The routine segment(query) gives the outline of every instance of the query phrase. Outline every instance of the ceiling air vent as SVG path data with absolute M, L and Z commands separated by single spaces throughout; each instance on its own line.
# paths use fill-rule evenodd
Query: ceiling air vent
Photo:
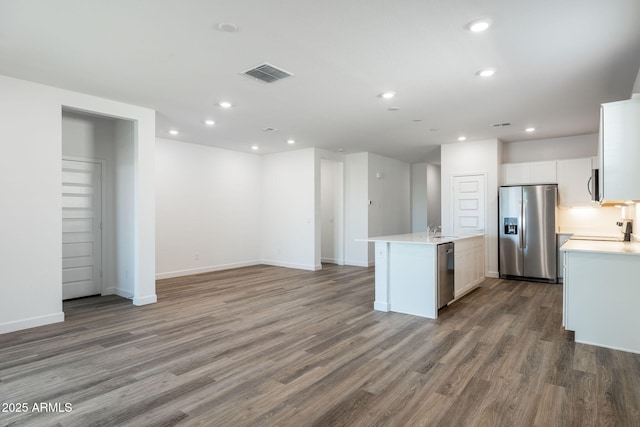
M 495 123 L 491 125 L 494 127 L 504 127 L 509 126 L 512 124 L 508 122 L 504 122 L 506 123 Z
M 267 83 L 272 83 L 279 80 L 292 76 L 292 74 L 267 63 L 265 63 L 241 73 L 247 76 L 261 81 Z

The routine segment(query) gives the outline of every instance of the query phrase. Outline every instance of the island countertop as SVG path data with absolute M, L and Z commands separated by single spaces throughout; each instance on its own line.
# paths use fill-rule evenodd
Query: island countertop
M 420 244 L 435 245 L 452 242 L 459 240 L 483 236 L 483 234 L 469 235 L 463 236 L 441 235 L 435 236 L 429 235 L 425 232 L 419 232 L 415 233 L 411 233 L 394 235 L 370 237 L 366 239 L 359 239 L 360 241 L 375 242 L 407 243 L 414 244 Z
M 640 243 L 636 242 L 606 241 L 574 240 L 569 239 L 560 249 L 561 251 L 570 252 L 568 251 L 583 252 L 604 253 L 615 254 L 640 255 Z

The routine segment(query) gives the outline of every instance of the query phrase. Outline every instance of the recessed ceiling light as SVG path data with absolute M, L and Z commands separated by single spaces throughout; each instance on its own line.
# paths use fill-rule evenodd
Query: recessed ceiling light
M 491 26 L 492 22 L 490 19 L 477 19 L 470 22 L 466 25 L 465 26 L 466 29 L 473 32 L 482 32 L 486 30 Z
M 231 102 L 227 101 L 221 101 L 217 104 L 221 107 L 227 109 L 225 108 L 230 108 L 232 106 Z
M 465 141 L 467 139 L 466 136 L 461 136 L 456 139 L 459 141 Z
M 173 129 L 168 131 L 171 135 L 175 135 L 174 136 L 179 134 L 179 132 L 177 130 Z
M 287 143 L 291 145 L 295 144 L 295 140 L 291 139 L 289 139 L 288 138 Z
M 476 74 L 481 77 L 489 77 L 493 76 L 496 72 L 496 69 L 492 68 L 486 68 L 488 69 L 483 69 L 478 71 Z
M 387 91 L 380 94 L 379 96 L 384 99 L 390 99 L 396 96 L 396 92 L 391 91 Z
M 535 128 L 533 127 L 529 127 L 525 129 L 525 131 L 531 133 L 529 132 L 534 132 L 535 130 Z
M 252 151 L 253 149 L 254 151 L 259 149 L 260 148 L 256 145 L 252 145 L 251 147 Z
M 210 119 L 206 120 L 204 122 L 207 126 L 211 126 L 215 125 L 215 121 Z

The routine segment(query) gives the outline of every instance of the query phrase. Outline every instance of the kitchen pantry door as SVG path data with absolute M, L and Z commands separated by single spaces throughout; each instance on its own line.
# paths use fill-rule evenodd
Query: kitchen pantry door
M 88 161 L 62 160 L 62 254 L 63 300 L 80 297 L 101 294 L 102 290 L 102 164 Z
M 453 175 L 452 180 L 453 192 L 452 196 L 454 221 L 453 228 L 453 234 L 457 236 L 467 235 L 480 234 L 485 232 L 485 187 L 486 177 L 483 173 L 473 175 Z

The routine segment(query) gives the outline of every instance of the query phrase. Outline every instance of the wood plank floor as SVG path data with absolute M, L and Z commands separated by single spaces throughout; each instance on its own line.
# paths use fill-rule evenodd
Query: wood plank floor
M 66 322 L 0 336 L 0 403 L 9 411 L 8 404 L 27 403 L 28 413 L 0 412 L 0 425 L 69 426 L 274 426 L 640 426 L 640 355 L 577 344 L 561 325 L 562 287 L 555 285 L 487 279 L 480 288 L 440 312 L 440 319 L 430 320 L 402 314 L 373 312 L 374 286 L 373 269 L 326 265 L 322 271 L 314 272 L 259 266 L 158 281 L 158 304 L 135 308 L 128 300 L 113 296 L 82 299 L 64 303 Z M 51 403 L 48 412 L 33 412 L 33 403 Z M 72 404 L 72 412 L 63 412 L 65 403 Z

